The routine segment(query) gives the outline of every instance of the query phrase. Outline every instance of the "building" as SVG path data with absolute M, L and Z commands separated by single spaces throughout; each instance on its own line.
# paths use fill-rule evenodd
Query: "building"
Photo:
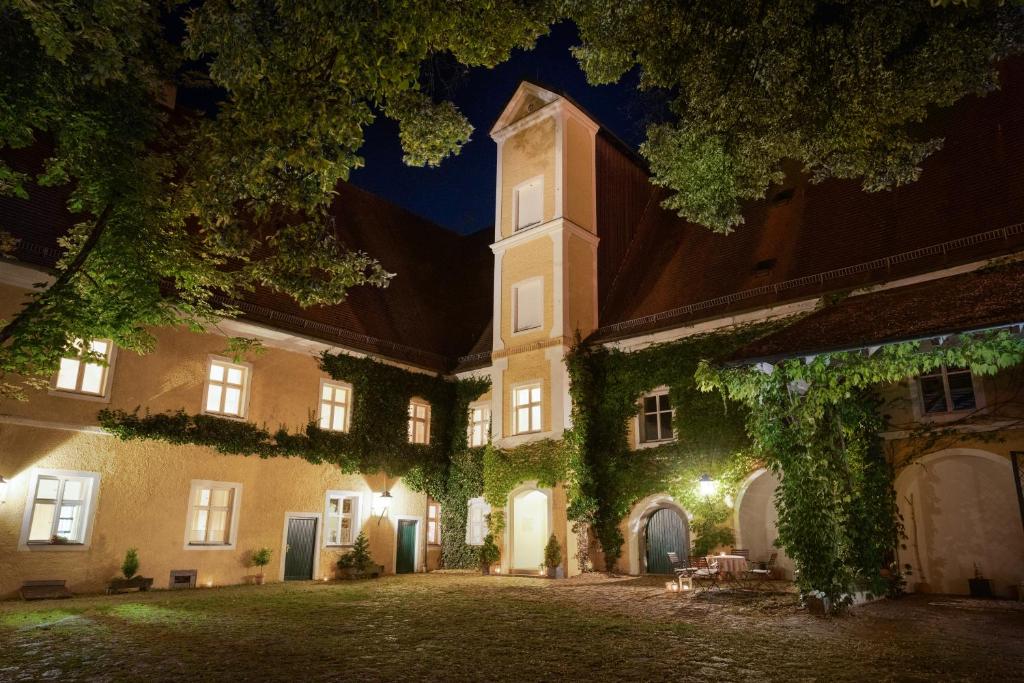
M 317 366 L 316 355 L 327 352 L 375 358 L 394 367 L 435 377 L 487 379 L 491 388 L 469 404 L 468 444 L 507 451 L 561 437 L 573 420 L 566 356 L 578 335 L 586 344 L 632 352 L 708 332 L 766 320 L 783 321 L 781 330 L 742 349 L 733 361 L 750 363 L 998 327 L 1017 330 L 1024 324 L 1024 268 L 987 268 L 1024 251 L 1024 73 L 1017 64 L 1005 70 L 1003 91 L 963 103 L 940 117 L 946 148 L 925 163 L 921 181 L 892 192 L 866 194 L 850 181 L 813 183 L 796 171 L 765 200 L 749 205 L 744 226 L 731 235 L 716 235 L 666 212 L 641 160 L 566 95 L 523 81 L 490 132 L 497 146 L 494 231 L 461 238 L 350 186 L 342 186 L 333 210 L 346 243 L 375 255 L 397 277 L 387 290 L 359 290 L 343 305 L 303 310 L 285 298 L 260 292 L 239 305 L 245 315 L 205 334 L 160 329 L 156 351 L 141 357 L 98 340 L 108 368 L 67 359 L 50 390 L 0 408 L 0 474 L 10 482 L 0 512 L 0 595 L 9 596 L 27 579 L 66 579 L 71 590 L 98 590 L 116 573 L 126 548 L 138 547 L 145 573 L 161 587 L 174 584 L 176 571 L 203 584 L 240 583 L 254 571 L 244 564 L 248 551 L 265 546 L 275 551 L 267 579 L 330 577 L 333 563 L 360 529 L 368 534 L 373 554 L 388 572 L 419 571 L 440 565 L 440 510 L 425 494 L 380 473 L 342 474 L 337 467 L 291 458 L 245 458 L 201 446 L 118 440 L 96 427 L 100 407 L 212 414 L 224 419 L 301 429 L 313 413 L 327 430 L 345 430 L 355 404 L 367 398 Z M 914 423 L 946 420 L 999 403 L 1008 410 L 950 447 L 928 453 L 894 482 L 905 518 L 914 517 L 909 555 L 899 559 L 929 577 L 929 590 L 962 593 L 978 561 L 1003 594 L 1023 579 L 1024 538 L 1016 451 L 1024 451 L 1024 430 L 1012 399 L 1021 389 L 1018 376 L 1008 372 L 983 380 L 948 369 L 886 389 L 905 403 L 894 420 L 909 426 L 885 434 L 894 462 L 915 445 Z M 578 574 L 580 544 L 594 541 L 572 530 L 565 485 L 524 478 L 510 488 L 501 510 L 479 497 L 468 500 L 466 539 L 481 543 L 487 513 L 503 512 L 501 572 L 537 573 L 551 534 L 564 550 L 563 573 Z M 0 266 L 3 309 L 7 315 L 55 256 L 55 240 L 68 220 L 53 209 L 60 193 L 48 190 L 30 205 L 4 201 L 5 222 L 22 239 L 18 259 Z M 625 543 L 616 568 L 631 575 L 659 569 L 650 548 L 690 547 L 690 511 L 666 490 L 636 500 L 619 525 Z M 772 474 L 752 470 L 732 503 L 736 544 L 764 556 L 775 539 Z M 636 450 L 672 441 L 674 433 L 667 391 L 656 388 L 640 400 L 628 437 Z M 261 338 L 269 351 L 245 363 L 224 356 L 221 332 Z M 429 440 L 433 419 L 428 402 L 411 397 L 409 440 Z M 821 307 L 839 292 L 850 295 L 836 305 Z

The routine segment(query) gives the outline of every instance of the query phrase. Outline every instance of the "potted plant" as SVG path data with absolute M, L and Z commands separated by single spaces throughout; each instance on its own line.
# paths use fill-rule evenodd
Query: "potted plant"
M 360 578 L 378 576 L 380 572 L 380 568 L 373 560 L 370 554 L 368 540 L 364 532 L 360 532 L 355 541 L 351 550 L 340 557 L 337 563 L 339 575 L 343 578 Z
M 141 591 L 147 591 L 152 585 L 153 579 L 136 575 L 140 566 L 140 560 L 136 548 L 129 548 L 126 552 L 124 559 L 121 566 L 122 577 L 114 578 L 109 582 L 107 590 L 108 594 L 118 592 L 125 589 L 135 588 Z
M 560 546 L 554 534 L 552 533 L 545 547 L 544 554 L 544 563 L 543 565 L 546 570 L 548 578 L 556 578 L 557 574 L 557 570 L 561 563 L 562 559 L 562 555 Z
M 992 598 L 992 592 L 991 581 L 984 577 L 977 563 L 974 563 L 974 578 L 969 579 L 969 588 L 971 597 L 982 598 Z
M 264 582 L 264 567 L 268 565 L 271 559 L 272 550 L 266 547 L 262 547 L 252 552 L 251 559 L 251 565 L 257 567 L 259 572 L 254 578 L 254 583 L 261 586 Z
M 500 551 L 494 541 L 493 534 L 489 533 L 485 536 L 483 544 L 479 547 L 478 556 L 482 575 L 489 575 L 491 565 L 497 563 L 500 558 Z

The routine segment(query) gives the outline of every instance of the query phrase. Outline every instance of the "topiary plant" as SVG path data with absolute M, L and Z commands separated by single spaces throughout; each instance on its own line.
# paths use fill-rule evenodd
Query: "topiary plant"
M 129 548 L 126 553 L 121 568 L 122 573 L 125 579 L 130 579 L 134 577 L 138 571 L 140 564 L 140 562 L 136 548 Z
M 552 533 L 545 547 L 544 554 L 544 565 L 550 578 L 555 578 L 556 572 L 562 561 L 562 555 L 561 548 L 554 534 Z
M 500 560 L 500 551 L 494 540 L 493 534 L 489 533 L 485 536 L 483 544 L 479 547 L 478 555 L 482 573 L 486 575 L 490 573 L 490 566 Z
M 376 565 L 369 552 L 369 543 L 364 531 L 360 532 L 355 541 L 351 550 L 340 557 L 336 565 L 341 569 L 352 570 L 356 573 L 361 574 L 370 572 L 375 569 Z
M 268 565 L 271 559 L 272 552 L 271 548 L 263 547 L 252 552 L 250 560 L 252 565 L 259 568 L 259 573 L 257 577 L 258 583 L 262 583 L 264 577 L 263 568 Z

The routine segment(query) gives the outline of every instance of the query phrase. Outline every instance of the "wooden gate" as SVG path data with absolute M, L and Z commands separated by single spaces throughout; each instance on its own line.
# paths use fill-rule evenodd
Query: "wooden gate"
M 646 553 L 646 572 L 653 574 L 672 574 L 672 567 L 667 557 L 667 552 L 676 552 L 682 561 L 686 561 L 689 549 L 687 526 L 679 513 L 672 509 L 662 508 L 653 513 L 648 519 L 645 531 Z

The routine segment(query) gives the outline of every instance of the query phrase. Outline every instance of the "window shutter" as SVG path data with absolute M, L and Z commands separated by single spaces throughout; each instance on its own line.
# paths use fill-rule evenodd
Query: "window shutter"
M 515 331 L 522 331 L 542 327 L 543 310 L 542 293 L 542 280 L 535 280 L 516 286 L 516 308 Z

